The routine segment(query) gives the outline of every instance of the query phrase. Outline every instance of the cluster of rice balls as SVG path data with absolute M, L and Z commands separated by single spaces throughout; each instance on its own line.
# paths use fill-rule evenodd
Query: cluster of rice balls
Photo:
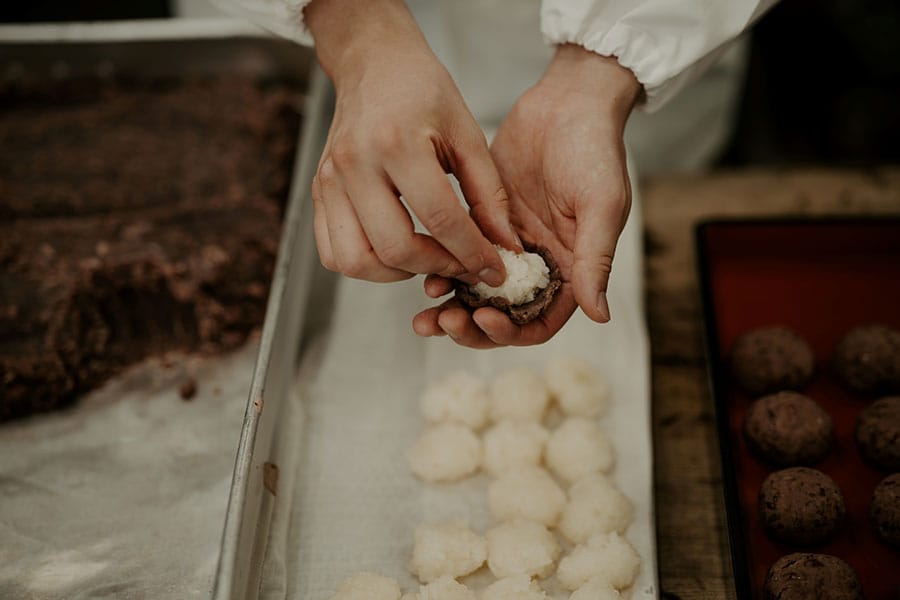
M 417 526 L 409 568 L 424 585 L 402 596 L 398 581 L 372 573 L 357 573 L 341 584 L 331 600 L 537 600 L 549 598 L 540 581 L 554 576 L 558 587 L 571 592 L 570 600 L 614 600 L 633 583 L 640 568 L 640 556 L 623 536 L 633 519 L 632 504 L 608 476 L 615 463 L 614 449 L 597 420 L 607 412 L 610 394 L 607 382 L 591 365 L 579 359 L 557 359 L 548 364 L 543 377 L 524 367 L 503 372 L 488 384 L 468 372 L 456 372 L 430 386 L 422 397 L 421 408 L 428 425 L 406 456 L 412 473 L 427 483 L 457 482 L 482 470 L 492 478 L 487 491 L 488 508 L 496 524 L 482 535 L 470 529 L 463 519 Z M 495 581 L 477 593 L 457 580 L 478 571 L 486 563 Z

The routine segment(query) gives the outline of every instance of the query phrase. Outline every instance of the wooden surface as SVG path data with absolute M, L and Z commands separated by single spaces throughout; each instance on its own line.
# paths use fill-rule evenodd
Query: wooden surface
M 641 182 L 646 253 L 645 282 L 652 355 L 653 414 L 658 550 L 662 598 L 688 600 L 733 598 L 729 553 L 725 528 L 718 449 L 703 349 L 700 302 L 694 258 L 693 232 L 696 222 L 716 217 L 853 215 L 900 214 L 900 167 L 860 171 L 757 171 L 727 172 L 704 176 L 667 176 Z

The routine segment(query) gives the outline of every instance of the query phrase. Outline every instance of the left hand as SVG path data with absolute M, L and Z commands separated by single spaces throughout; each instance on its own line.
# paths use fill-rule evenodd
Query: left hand
M 540 344 L 551 338 L 565 323 L 579 305 L 593 321 L 606 322 L 611 318 L 605 293 L 617 242 L 630 210 L 631 194 L 623 140 L 624 126 L 641 89 L 632 72 L 620 66 L 614 58 L 601 57 L 576 45 L 559 46 L 556 56 L 539 83 L 520 98 L 500 128 L 490 150 L 510 199 L 511 220 L 524 241 L 548 248 L 560 266 L 563 283 L 553 303 L 541 317 L 523 326 L 516 325 L 502 312 L 489 306 L 470 312 L 453 299 L 417 314 L 412 325 L 419 336 L 449 335 L 459 344 L 475 348 Z M 432 275 L 425 279 L 425 292 L 434 299 L 452 291 L 452 280 Z

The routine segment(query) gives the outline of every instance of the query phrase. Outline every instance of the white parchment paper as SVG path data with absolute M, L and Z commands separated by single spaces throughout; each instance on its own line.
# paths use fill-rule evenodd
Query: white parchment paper
M 657 598 L 652 487 L 648 346 L 642 302 L 641 223 L 636 209 L 619 243 L 609 298 L 613 317 L 611 323 L 597 326 L 578 312 L 551 342 L 538 347 L 477 351 L 457 347 L 446 338 L 420 339 L 411 331 L 411 316 L 431 302 L 421 290 L 421 280 L 383 286 L 344 279 L 339 284 L 332 327 L 306 352 L 297 388 L 282 422 L 294 435 L 283 436 L 278 459 L 282 473 L 266 557 L 262 595 L 267 600 L 281 599 L 326 600 L 340 581 L 357 571 L 370 570 L 397 578 L 405 592 L 418 586 L 407 568 L 415 526 L 421 522 L 463 518 L 479 532 L 491 525 L 486 502 L 487 476 L 481 475 L 456 484 L 425 485 L 410 474 L 404 455 L 424 427 L 417 404 L 426 384 L 456 369 L 467 369 L 488 378 L 507 367 L 525 365 L 541 370 L 552 356 L 578 356 L 595 364 L 612 383 L 614 402 L 603 424 L 618 451 L 614 479 L 635 504 L 635 521 L 626 535 L 642 556 L 642 569 L 632 592 L 635 598 Z M 483 572 L 468 583 L 479 585 L 491 578 Z
M 0 598 L 12 600 L 89 598 L 187 600 L 210 597 L 232 472 L 257 346 L 252 342 L 233 354 L 216 358 L 171 356 L 168 368 L 154 360 L 134 368 L 65 411 L 0 425 Z M 191 375 L 197 382 L 197 394 L 189 403 L 181 399 L 176 388 Z

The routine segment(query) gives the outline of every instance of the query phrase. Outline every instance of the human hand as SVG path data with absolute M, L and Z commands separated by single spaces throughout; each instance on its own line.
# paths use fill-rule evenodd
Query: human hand
M 492 242 L 520 251 L 521 245 L 509 222 L 507 197 L 482 133 L 445 68 L 438 62 L 402 1 L 396 0 L 322 0 L 311 3 L 305 10 L 306 21 L 316 41 L 318 59 L 336 87 L 335 115 L 313 184 L 315 238 L 323 266 L 351 277 L 382 282 L 403 280 L 421 272 L 498 286 L 505 278 L 505 268 Z M 471 212 L 460 204 L 446 176 L 447 171 L 456 175 Z M 400 199 L 400 195 L 431 235 L 416 233 L 409 213 Z
M 624 126 L 641 88 L 631 72 L 620 66 L 615 59 L 602 57 L 573 45 L 559 46 L 555 58 L 540 82 L 521 97 L 501 126 L 490 150 L 509 195 L 512 222 L 526 241 L 548 248 L 558 263 L 564 281 L 553 303 L 539 319 L 522 326 L 516 325 L 502 312 L 489 306 L 470 312 L 453 299 L 416 315 L 413 326 L 418 335 L 428 336 L 448 334 L 459 344 L 482 349 L 505 345 L 531 345 L 546 342 L 562 327 L 578 306 L 597 323 L 610 320 L 606 291 L 616 245 L 630 209 L 631 195 L 623 140 Z M 425 292 L 436 299 L 452 290 L 452 281 L 432 275 L 425 280 Z

